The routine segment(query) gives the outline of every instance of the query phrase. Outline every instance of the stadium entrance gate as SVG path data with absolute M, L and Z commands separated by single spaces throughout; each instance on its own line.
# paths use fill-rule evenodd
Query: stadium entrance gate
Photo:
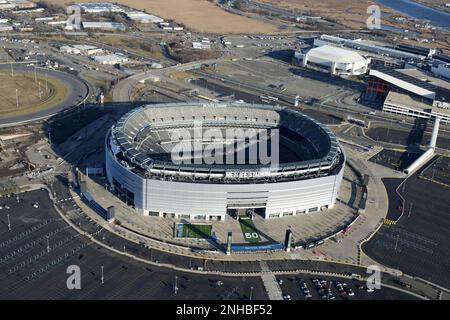
M 253 205 L 243 206 L 241 203 L 240 205 L 232 206 L 228 205 L 227 208 L 227 214 L 232 217 L 236 219 L 237 219 L 241 216 L 248 216 L 253 219 L 255 215 L 259 215 L 265 218 L 266 213 L 266 209 L 265 205 L 257 204 L 259 205 Z

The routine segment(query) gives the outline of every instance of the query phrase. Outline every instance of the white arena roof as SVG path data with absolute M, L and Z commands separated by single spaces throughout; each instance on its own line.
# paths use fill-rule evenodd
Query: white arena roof
M 344 49 L 339 47 L 335 47 L 330 45 L 325 45 L 323 46 L 311 49 L 308 53 L 309 55 L 320 59 L 337 62 L 338 63 L 346 63 L 351 64 L 359 61 L 363 61 L 366 59 L 354 51 Z

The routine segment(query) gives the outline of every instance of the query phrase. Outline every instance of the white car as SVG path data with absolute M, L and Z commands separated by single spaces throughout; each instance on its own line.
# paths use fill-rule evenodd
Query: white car
M 291 298 L 289 294 L 283 294 L 283 299 L 286 300 L 291 300 Z

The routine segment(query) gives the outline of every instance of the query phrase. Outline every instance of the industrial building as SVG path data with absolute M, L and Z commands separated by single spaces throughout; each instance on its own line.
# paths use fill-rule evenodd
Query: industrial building
M 20 9 L 23 9 L 32 8 L 36 7 L 36 3 L 35 5 L 32 1 L 24 0 L 0 0 L 0 10 Z
M 412 53 L 405 51 L 387 47 L 359 39 L 348 39 L 334 36 L 326 35 L 322 35 L 314 40 L 314 46 L 320 47 L 321 46 L 328 45 L 341 46 L 362 51 L 379 55 L 384 55 L 388 56 L 392 58 L 404 59 L 408 60 L 421 61 L 429 57 L 425 54 Z
M 118 31 L 118 30 L 122 31 L 126 29 L 125 25 L 123 23 L 111 22 L 82 22 L 83 29 L 87 30 L 90 29 L 97 29 L 114 31 Z
M 14 28 L 10 25 L 6 24 L 0 24 L 0 32 L 5 32 L 14 30 L 12 29 Z
M 354 51 L 348 50 L 342 48 L 329 45 L 326 45 L 314 48 L 305 53 L 296 53 L 295 57 L 300 60 L 303 67 L 305 67 L 328 72 L 333 75 L 346 76 L 361 75 L 366 73 L 368 69 L 368 64 L 370 63 L 370 59 L 366 59 Z
M 153 23 L 155 24 L 164 22 L 164 19 L 160 18 L 160 17 L 145 13 L 146 12 L 135 11 L 131 11 L 133 12 L 126 12 L 126 16 L 131 20 L 141 23 Z
M 105 140 L 106 172 L 111 191 L 140 214 L 145 215 L 197 220 L 223 220 L 239 211 L 251 210 L 267 219 L 313 213 L 333 207 L 342 181 L 345 164 L 345 156 L 334 134 L 330 129 L 308 116 L 292 109 L 274 106 L 233 103 L 227 104 L 173 103 L 139 107 L 127 113 L 112 127 Z M 261 144 L 260 136 L 252 143 L 248 139 L 247 130 L 269 131 L 270 145 L 279 147 L 279 163 L 264 164 L 258 163 L 254 164 L 247 160 L 242 164 L 198 163 L 208 146 L 208 130 L 214 130 L 214 146 L 226 149 L 226 153 L 217 151 L 216 155 L 234 157 L 240 152 Z M 183 138 L 184 145 L 194 148 L 182 155 L 183 163 L 173 161 L 174 150 L 180 145 L 179 132 L 190 135 Z M 218 137 L 227 130 L 235 130 L 231 139 Z M 196 136 L 196 128 L 201 121 L 201 137 Z M 237 151 L 235 144 L 242 146 Z
M 94 13 L 113 12 L 123 12 L 126 10 L 122 7 L 111 3 L 77 3 L 77 4 L 84 12 L 89 13 Z
M 107 55 L 98 55 L 93 57 L 93 60 L 97 62 L 98 63 L 105 65 L 112 65 L 121 64 L 128 61 L 129 60 L 128 57 L 122 55 L 116 54 L 111 54 Z
M 450 80 L 450 63 L 440 63 L 432 66 L 431 70 L 433 74 L 437 75 L 435 76 L 440 76 Z
M 65 46 L 61 46 L 59 50 L 60 50 L 60 52 L 68 54 L 79 54 L 82 52 L 78 49 L 70 46 L 64 45 Z
M 89 45 L 73 45 L 73 48 L 78 49 L 81 54 L 86 55 L 93 55 L 98 54 L 103 52 L 103 49 L 99 48 L 95 46 Z

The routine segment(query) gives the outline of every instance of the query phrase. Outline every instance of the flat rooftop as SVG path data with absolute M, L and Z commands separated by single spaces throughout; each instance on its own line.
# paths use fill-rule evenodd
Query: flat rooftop
M 435 107 L 428 103 L 418 100 L 412 98 L 411 96 L 404 94 L 392 91 L 390 91 L 386 98 L 385 103 L 391 103 L 411 108 L 422 111 L 430 112 L 433 111 L 439 113 L 445 114 L 450 116 L 450 110 L 448 109 Z
M 450 82 L 444 80 L 433 76 L 428 74 L 421 70 L 417 69 L 397 69 L 397 71 L 401 72 L 401 73 L 412 77 L 417 79 L 435 86 L 449 90 L 450 90 Z

